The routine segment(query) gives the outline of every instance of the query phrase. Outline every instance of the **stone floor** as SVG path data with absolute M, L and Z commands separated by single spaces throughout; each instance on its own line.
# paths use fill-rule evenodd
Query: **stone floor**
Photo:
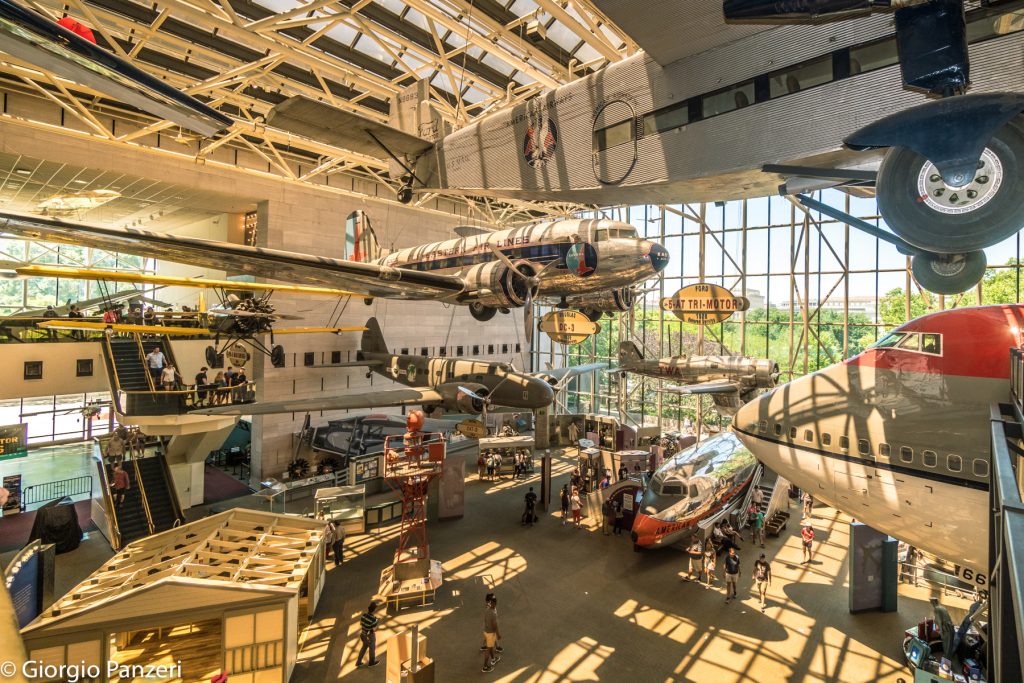
M 640 682 L 687 681 L 894 681 L 911 678 L 901 661 L 902 630 L 930 614 L 927 590 L 902 588 L 898 614 L 849 614 L 846 569 L 849 518 L 828 508 L 816 508 L 814 520 L 818 542 L 813 562 L 803 566 L 795 524 L 778 539 L 769 539 L 766 550 L 775 574 L 765 614 L 751 595 L 750 570 L 756 555 L 752 544 L 744 543 L 740 601 L 726 605 L 721 580 L 711 589 L 680 580 L 685 558 L 675 549 L 636 553 L 626 536 L 603 536 L 593 515 L 581 531 L 561 524 L 557 514 L 546 514 L 533 529 L 519 526 L 522 499 L 528 486 L 539 487 L 538 476 L 527 481 L 479 482 L 473 474 L 468 484 L 464 519 L 430 524 L 431 556 L 444 562 L 446 581 L 433 606 L 409 609 L 383 619 L 377 643 L 417 623 L 428 639 L 427 652 L 436 661 L 436 681 L 492 680 L 534 682 L 603 680 Z M 398 530 L 393 528 L 348 540 L 345 565 L 331 569 L 314 620 L 304 635 L 294 681 L 383 681 L 385 668 L 356 669 L 358 617 L 376 590 L 380 570 L 390 561 Z M 505 652 L 493 673 L 482 674 L 481 636 L 484 594 L 496 591 Z M 567 477 L 571 466 L 566 458 L 555 467 L 557 489 Z M 966 606 L 959 600 L 944 598 L 956 620 Z

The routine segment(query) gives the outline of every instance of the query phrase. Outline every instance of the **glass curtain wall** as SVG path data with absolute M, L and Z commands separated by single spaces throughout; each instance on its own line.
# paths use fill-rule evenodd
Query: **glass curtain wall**
M 602 318 L 600 332 L 577 346 L 561 346 L 538 333 L 534 353 L 534 367 L 573 365 L 603 361 L 616 366 L 619 341 L 633 340 L 647 357 L 705 354 L 740 354 L 777 360 L 784 382 L 855 355 L 891 329 L 926 312 L 982 303 L 1011 303 L 1021 301 L 1020 235 L 987 249 L 989 269 L 979 286 L 958 296 L 938 296 L 922 290 L 910 275 L 910 261 L 891 245 L 803 207 L 783 196 L 730 202 L 626 207 L 585 216 L 621 219 L 636 226 L 640 234 L 664 244 L 672 259 L 661 280 L 649 280 L 632 311 Z M 706 424 L 722 423 L 710 400 L 663 391 L 658 380 L 600 372 L 596 383 L 587 378 L 569 387 L 565 399 L 568 411 L 613 414 L 632 424 L 655 424 L 660 418 L 663 429 L 677 429 L 687 419 L 695 421 L 699 413 Z M 721 285 L 751 301 L 749 309 L 720 324 L 702 326 L 681 323 L 671 312 L 661 311 L 659 301 L 683 287 L 700 281 Z M 883 228 L 874 198 L 858 198 L 833 189 L 815 194 L 818 199 Z

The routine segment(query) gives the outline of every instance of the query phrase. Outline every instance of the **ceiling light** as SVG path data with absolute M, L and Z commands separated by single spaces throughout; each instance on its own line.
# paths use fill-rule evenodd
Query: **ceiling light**
M 14 172 L 17 174 L 22 175 L 30 175 L 32 171 L 30 169 L 24 168 L 16 168 Z
M 88 181 L 77 179 L 71 181 L 72 184 L 85 185 Z

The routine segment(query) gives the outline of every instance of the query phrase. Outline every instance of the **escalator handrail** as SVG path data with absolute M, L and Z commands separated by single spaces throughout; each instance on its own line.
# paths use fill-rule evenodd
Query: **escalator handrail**
M 155 533 L 155 528 L 147 497 L 145 491 L 145 487 L 142 478 L 141 472 L 138 466 L 137 459 L 132 458 L 131 462 L 136 475 L 136 484 L 139 490 L 139 494 L 142 501 L 150 534 Z
M 95 441 L 101 453 L 96 462 L 99 472 L 99 483 L 107 513 L 107 519 L 108 529 L 114 550 L 120 550 L 122 546 L 122 539 L 118 523 L 116 509 L 110 491 L 110 485 L 107 477 L 106 466 L 103 455 L 104 446 L 100 439 L 96 437 Z

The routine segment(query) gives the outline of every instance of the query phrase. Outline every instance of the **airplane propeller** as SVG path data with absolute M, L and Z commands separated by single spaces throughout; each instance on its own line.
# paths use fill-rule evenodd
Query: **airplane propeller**
M 492 245 L 488 245 L 490 249 L 500 261 L 523 280 L 526 285 L 526 294 L 524 302 L 524 320 L 526 344 L 532 346 L 535 317 L 533 303 L 533 299 L 541 283 L 541 277 L 547 269 L 558 263 L 558 258 L 554 259 L 544 266 L 535 274 L 527 273 L 521 270 L 509 257 L 496 247 Z

